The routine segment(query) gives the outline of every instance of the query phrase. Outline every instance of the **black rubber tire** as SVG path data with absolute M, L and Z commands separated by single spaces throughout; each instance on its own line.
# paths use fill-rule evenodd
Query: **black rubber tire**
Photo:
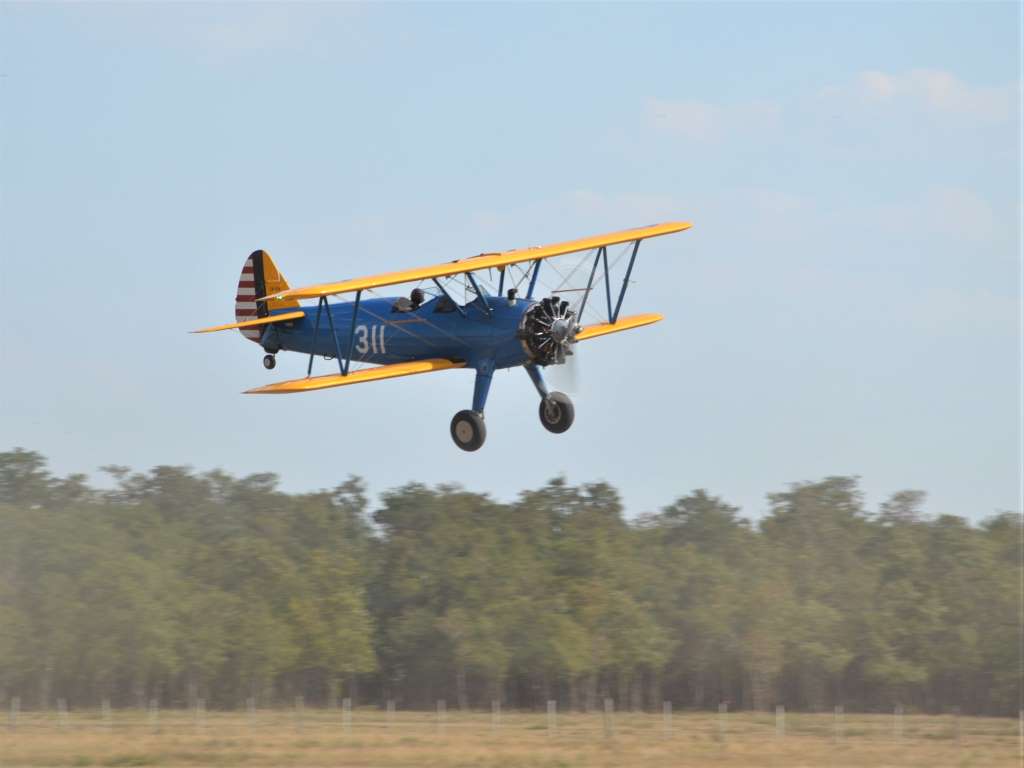
M 541 400 L 539 411 L 540 420 L 543 426 L 549 431 L 556 434 L 565 432 L 571 427 L 574 421 L 574 407 L 569 397 L 561 392 L 554 391 Z
M 263 359 L 263 363 L 264 367 L 268 370 L 273 370 L 276 366 L 276 357 L 271 354 L 266 354 Z
M 464 410 L 456 413 L 452 420 L 450 430 L 453 441 L 461 449 L 467 451 L 476 451 L 483 445 L 486 438 L 486 429 L 482 414 L 471 410 Z

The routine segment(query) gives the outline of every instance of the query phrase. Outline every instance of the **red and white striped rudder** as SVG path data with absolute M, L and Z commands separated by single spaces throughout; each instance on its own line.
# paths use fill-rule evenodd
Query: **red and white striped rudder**
M 236 323 L 267 316 L 273 310 L 299 307 L 299 302 L 292 300 L 256 301 L 261 297 L 288 289 L 288 284 L 267 252 L 263 250 L 256 250 L 248 257 L 243 266 L 236 293 L 235 304 L 235 313 Z M 245 338 L 258 343 L 262 336 L 264 328 L 244 328 L 239 330 Z

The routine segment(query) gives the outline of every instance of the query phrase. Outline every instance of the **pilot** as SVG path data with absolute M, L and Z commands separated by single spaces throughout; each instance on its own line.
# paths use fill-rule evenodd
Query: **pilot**
M 414 288 L 411 293 L 410 298 L 402 297 L 398 297 L 391 309 L 392 312 L 409 312 L 417 310 L 424 302 L 426 295 L 420 288 Z

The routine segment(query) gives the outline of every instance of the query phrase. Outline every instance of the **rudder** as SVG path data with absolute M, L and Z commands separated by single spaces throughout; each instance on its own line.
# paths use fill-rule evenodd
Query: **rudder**
M 243 266 L 236 293 L 235 313 L 236 323 L 268 316 L 272 310 L 299 308 L 299 303 L 295 300 L 282 300 L 256 301 L 261 297 L 288 289 L 289 285 L 272 259 L 269 253 L 261 249 L 253 252 L 246 260 Z M 260 328 L 239 329 L 245 338 L 258 343 L 264 331 Z

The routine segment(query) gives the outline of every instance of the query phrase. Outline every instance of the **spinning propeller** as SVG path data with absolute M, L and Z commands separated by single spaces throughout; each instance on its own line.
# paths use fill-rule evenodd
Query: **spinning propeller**
M 547 369 L 548 381 L 553 389 L 560 390 L 570 394 L 579 394 L 581 390 L 580 354 L 576 349 L 571 355 L 567 357 L 565 364 L 552 366 Z

